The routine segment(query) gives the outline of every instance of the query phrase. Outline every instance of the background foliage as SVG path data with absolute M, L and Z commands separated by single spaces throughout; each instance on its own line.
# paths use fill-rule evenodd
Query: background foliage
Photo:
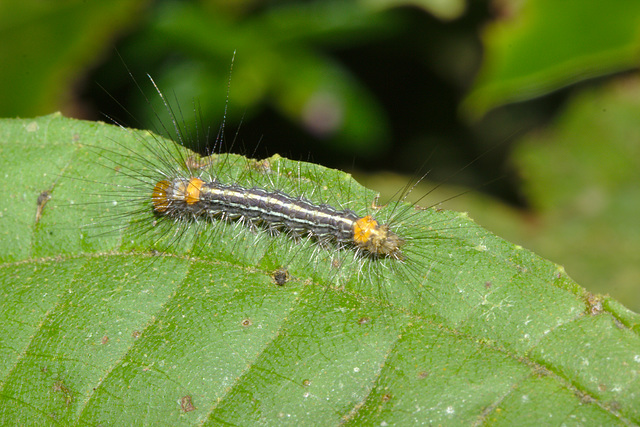
M 640 6 L 633 0 L 597 2 L 539 0 L 478 2 L 444 1 L 199 1 L 121 1 L 3 2 L 0 6 L 0 115 L 28 117 L 60 110 L 73 117 L 100 118 L 103 112 L 136 127 L 147 127 L 148 106 L 134 87 L 123 63 L 139 78 L 151 73 L 162 88 L 188 106 L 197 98 L 206 122 L 215 130 L 223 115 L 231 58 L 236 50 L 229 101 L 228 130 L 240 128 L 235 147 L 242 152 L 276 153 L 297 158 L 310 158 L 327 166 L 413 173 L 427 162 L 434 179 L 445 179 L 490 148 L 499 146 L 454 178 L 474 188 L 505 174 L 500 183 L 485 187 L 493 196 L 476 207 L 467 195 L 456 208 L 466 210 L 497 233 L 566 266 L 570 275 L 592 291 L 611 293 L 631 307 L 640 310 L 639 225 L 632 218 L 639 205 L 637 165 L 637 66 L 640 43 Z M 106 93 L 125 105 L 131 116 L 124 115 Z

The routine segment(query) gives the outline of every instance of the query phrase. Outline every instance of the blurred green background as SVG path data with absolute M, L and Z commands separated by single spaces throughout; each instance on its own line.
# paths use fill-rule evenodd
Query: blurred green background
M 228 93 L 225 140 L 238 152 L 256 157 L 277 153 L 351 171 L 363 184 L 392 195 L 412 177 L 430 170 L 429 181 L 447 183 L 432 193 L 424 204 L 433 204 L 471 189 L 480 190 L 453 199 L 446 207 L 468 211 L 481 225 L 564 266 L 576 281 L 591 291 L 610 294 L 640 312 L 640 77 L 640 1 L 585 2 L 581 0 L 516 0 L 468 1 L 458 0 L 262 1 L 258 0 L 218 1 L 63 0 L 57 1 L 24 0 L 0 2 L 0 117 L 30 117 L 60 111 L 71 117 L 108 121 L 107 116 L 132 127 L 158 129 L 152 111 L 161 109 L 145 74 L 150 74 L 169 98 L 180 103 L 185 121 L 193 121 L 195 107 L 215 136 L 223 117 Z M 429 183 L 411 195 L 420 196 L 437 184 Z M 143 91 L 138 88 L 127 70 L 135 76 Z

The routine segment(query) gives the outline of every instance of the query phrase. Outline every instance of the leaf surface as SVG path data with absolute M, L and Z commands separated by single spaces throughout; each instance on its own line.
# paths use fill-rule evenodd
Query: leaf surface
M 188 237 L 175 246 L 169 235 L 161 252 L 152 251 L 161 241 L 146 238 L 139 230 L 141 223 L 125 215 L 116 227 L 100 221 L 132 207 L 115 205 L 106 212 L 113 179 L 128 179 L 121 169 L 102 164 L 102 154 L 124 144 L 135 152 L 142 134 L 99 123 L 80 122 L 53 115 L 30 120 L 3 120 L 0 125 L 1 190 L 6 202 L 0 220 L 0 419 L 4 425 L 26 421 L 35 424 L 158 424 L 181 425 L 233 423 L 348 424 L 450 424 L 577 423 L 619 425 L 640 423 L 640 357 L 640 317 L 610 299 L 589 294 L 566 275 L 562 268 L 483 230 L 461 213 L 431 210 L 419 211 L 421 225 L 434 234 L 412 262 L 425 282 L 410 283 L 413 274 L 384 276 L 384 280 L 369 280 L 355 269 L 357 260 L 345 258 L 339 274 L 311 254 L 318 251 L 312 242 L 294 246 L 285 236 L 257 240 L 233 223 L 214 239 L 193 235 L 205 250 L 193 253 Z M 310 171 L 303 178 L 312 188 L 357 189 L 348 175 L 313 165 L 302 165 L 274 156 L 269 161 L 273 170 L 283 174 L 297 170 Z M 353 197 L 358 204 L 372 201 L 372 193 L 361 189 L 351 194 L 333 190 L 336 200 Z M 284 264 L 293 278 L 283 286 L 275 285 L 272 273 Z M 35 224 L 37 197 L 47 189 L 52 196 Z

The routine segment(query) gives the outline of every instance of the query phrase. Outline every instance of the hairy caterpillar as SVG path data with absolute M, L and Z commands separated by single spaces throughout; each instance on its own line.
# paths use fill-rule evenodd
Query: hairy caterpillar
M 83 239 L 120 233 L 124 236 L 121 249 L 162 254 L 189 255 L 257 268 L 271 275 L 278 271 L 285 271 L 295 278 L 316 280 L 323 284 L 356 291 L 388 303 L 396 296 L 414 303 L 432 293 L 429 277 L 433 270 L 449 262 L 446 245 L 457 245 L 455 236 L 448 231 L 456 228 L 459 215 L 423 209 L 403 201 L 416 182 L 409 183 L 395 200 L 379 207 L 376 194 L 361 187 L 347 175 L 304 162 L 295 162 L 276 156 L 259 161 L 221 152 L 222 138 L 219 133 L 214 151 L 202 157 L 185 148 L 186 143 L 202 138 L 201 129 L 186 130 L 181 110 L 172 106 L 151 78 L 153 86 L 165 108 L 166 118 L 156 111 L 157 133 L 169 137 L 164 138 L 152 133 L 121 128 L 131 137 L 127 142 L 115 139 L 90 146 L 94 164 L 87 167 L 93 171 L 97 162 L 113 177 L 92 181 L 107 191 L 88 190 L 96 195 L 90 222 L 83 225 Z M 82 181 L 90 183 L 93 179 L 83 176 Z M 440 218 L 425 218 L 427 212 Z

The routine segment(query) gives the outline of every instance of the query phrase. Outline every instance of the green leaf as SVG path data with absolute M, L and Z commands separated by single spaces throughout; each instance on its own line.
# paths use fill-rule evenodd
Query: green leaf
M 339 274 L 319 262 L 295 261 L 291 253 L 313 254 L 313 244 L 293 245 L 283 236 L 257 241 L 237 225 L 209 240 L 207 234 L 189 236 L 203 244 L 201 253 L 192 251 L 189 237 L 177 246 L 141 234 L 141 224 L 153 235 L 151 212 L 122 217 L 120 225 L 103 222 L 133 207 L 118 205 L 105 212 L 114 181 L 128 182 L 125 170 L 104 164 L 102 155 L 123 146 L 138 153 L 147 134 L 98 123 L 87 123 L 52 115 L 36 119 L 0 121 L 1 190 L 4 202 L 0 219 L 0 417 L 3 424 L 166 424 L 170 425 L 287 423 L 292 424 L 459 424 L 568 423 L 619 425 L 639 422 L 640 317 L 611 300 L 587 293 L 567 276 L 562 268 L 483 230 L 462 214 L 431 209 L 416 212 L 430 237 L 424 240 L 410 274 L 385 275 L 380 279 L 352 270 L 357 260 L 347 256 Z M 361 189 L 346 174 L 275 157 L 268 159 L 272 180 L 285 180 L 293 172 L 315 189 L 353 189 L 349 192 L 328 191 L 338 202 L 372 203 L 372 193 Z M 285 264 L 293 278 L 283 286 L 274 285 L 273 270 Z M 35 224 L 38 196 L 47 189 L 52 196 Z M 153 243 L 166 244 L 172 249 L 155 252 Z M 409 281 L 424 276 L 423 283 Z
M 551 0 L 529 0 L 520 6 L 518 2 L 507 2 L 504 6 L 502 19 L 488 27 L 484 37 L 487 53 L 473 92 L 467 98 L 464 108 L 473 115 L 479 115 L 501 104 L 533 98 L 581 80 L 637 67 L 640 48 L 640 2 L 625 0 L 616 0 L 607 2 L 571 0 L 559 2 Z

